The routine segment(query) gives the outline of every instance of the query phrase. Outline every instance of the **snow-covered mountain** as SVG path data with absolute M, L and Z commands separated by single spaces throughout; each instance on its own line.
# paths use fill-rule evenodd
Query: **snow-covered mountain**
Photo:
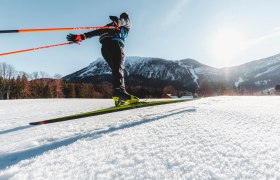
M 158 58 L 138 57 L 128 57 L 125 62 L 125 69 L 126 83 L 132 85 L 137 85 L 158 87 L 162 87 L 170 85 L 180 89 L 183 89 L 194 92 L 198 86 L 196 79 L 197 79 L 196 75 L 192 69 L 184 66 L 179 62 L 175 61 L 170 61 Z M 88 66 L 74 73 L 64 77 L 64 80 L 68 82 L 77 82 L 98 83 L 104 81 L 110 81 L 111 77 L 111 71 L 104 59 L 99 58 Z
M 215 86 L 222 84 L 233 87 L 233 86 L 243 88 L 248 88 L 258 90 L 262 90 L 274 87 L 278 83 L 280 82 L 280 54 L 263 59 L 252 61 L 242 65 L 232 67 L 222 68 L 218 69 L 201 64 L 196 61 L 188 59 L 189 60 L 183 60 L 179 61 L 182 65 L 191 70 L 193 69 L 197 77 L 197 81 L 200 83 L 206 80 L 211 84 Z
M 264 89 L 274 87 L 275 85 L 276 84 L 280 82 L 280 54 L 273 56 L 259 60 L 257 60 L 238 66 L 230 68 L 230 73 L 233 77 L 235 81 L 236 86 L 237 85 L 259 89 Z M 226 71 L 226 69 L 223 70 Z
M 218 69 L 202 64 L 195 60 L 191 59 L 175 60 L 176 61 L 157 58 L 141 57 L 127 57 L 125 64 L 126 68 L 126 83 L 132 85 L 139 85 L 161 87 L 172 85 L 177 88 L 194 92 L 199 88 L 199 84 L 206 81 L 212 85 L 213 87 L 223 85 L 231 87 L 252 88 L 252 89 L 261 90 L 273 87 L 280 82 L 280 54 L 262 59 L 253 61 L 239 66 L 223 68 Z M 72 74 L 65 76 L 64 80 L 68 82 L 77 82 L 98 83 L 104 81 L 110 81 L 111 75 L 111 71 L 104 59 L 99 58 L 88 66 Z

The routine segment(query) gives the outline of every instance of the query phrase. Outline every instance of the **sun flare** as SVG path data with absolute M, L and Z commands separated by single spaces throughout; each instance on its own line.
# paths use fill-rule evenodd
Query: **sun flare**
M 213 37 L 211 44 L 211 51 L 213 55 L 217 60 L 224 61 L 225 66 L 226 65 L 235 58 L 239 55 L 244 48 L 245 44 L 244 36 L 242 32 L 242 31 L 235 29 L 227 28 L 223 28 L 216 32 L 214 36 Z

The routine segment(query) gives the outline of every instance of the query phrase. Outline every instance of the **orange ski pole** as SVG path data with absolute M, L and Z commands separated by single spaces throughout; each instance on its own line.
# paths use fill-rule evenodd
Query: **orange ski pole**
M 56 44 L 44 46 L 40 47 L 27 49 L 23 50 L 13 51 L 11 52 L 1 53 L 0 56 L 4 56 L 14 54 L 26 52 L 39 50 L 43 49 L 56 47 L 61 46 L 69 45 L 75 43 L 73 42 L 65 42 L 67 43 Z
M 26 29 L 10 30 L 0 30 L 0 33 L 24 33 L 41 32 L 47 32 L 62 31 L 66 31 L 83 30 L 89 30 L 106 29 L 114 29 L 117 27 L 113 26 L 92 26 L 88 27 L 78 27 L 62 28 L 47 28 L 31 29 Z

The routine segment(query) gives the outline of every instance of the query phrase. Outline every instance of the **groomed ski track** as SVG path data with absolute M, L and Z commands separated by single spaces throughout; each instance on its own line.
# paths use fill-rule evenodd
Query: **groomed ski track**
M 0 101 L 0 179 L 109 179 L 257 179 L 280 178 L 280 114 L 279 107 L 280 97 L 215 97 L 179 103 L 148 107 L 85 118 L 81 121 L 75 120 L 39 126 L 31 126 L 27 124 L 38 119 L 48 119 L 112 106 L 111 100 L 95 99 L 22 100 Z

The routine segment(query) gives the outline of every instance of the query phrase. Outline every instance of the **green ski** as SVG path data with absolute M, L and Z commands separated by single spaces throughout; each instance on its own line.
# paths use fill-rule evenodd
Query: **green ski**
M 166 104 L 183 102 L 192 100 L 194 99 L 173 99 L 169 100 L 165 100 L 146 102 L 140 102 L 135 104 L 116 106 L 118 107 L 111 107 L 94 111 L 87 112 L 79 114 L 77 114 L 51 119 L 40 121 L 28 123 L 31 125 L 41 125 L 46 124 L 59 122 L 77 119 L 82 118 L 104 114 L 110 113 L 127 110 L 132 109 L 145 107 L 152 106 L 161 105 Z

